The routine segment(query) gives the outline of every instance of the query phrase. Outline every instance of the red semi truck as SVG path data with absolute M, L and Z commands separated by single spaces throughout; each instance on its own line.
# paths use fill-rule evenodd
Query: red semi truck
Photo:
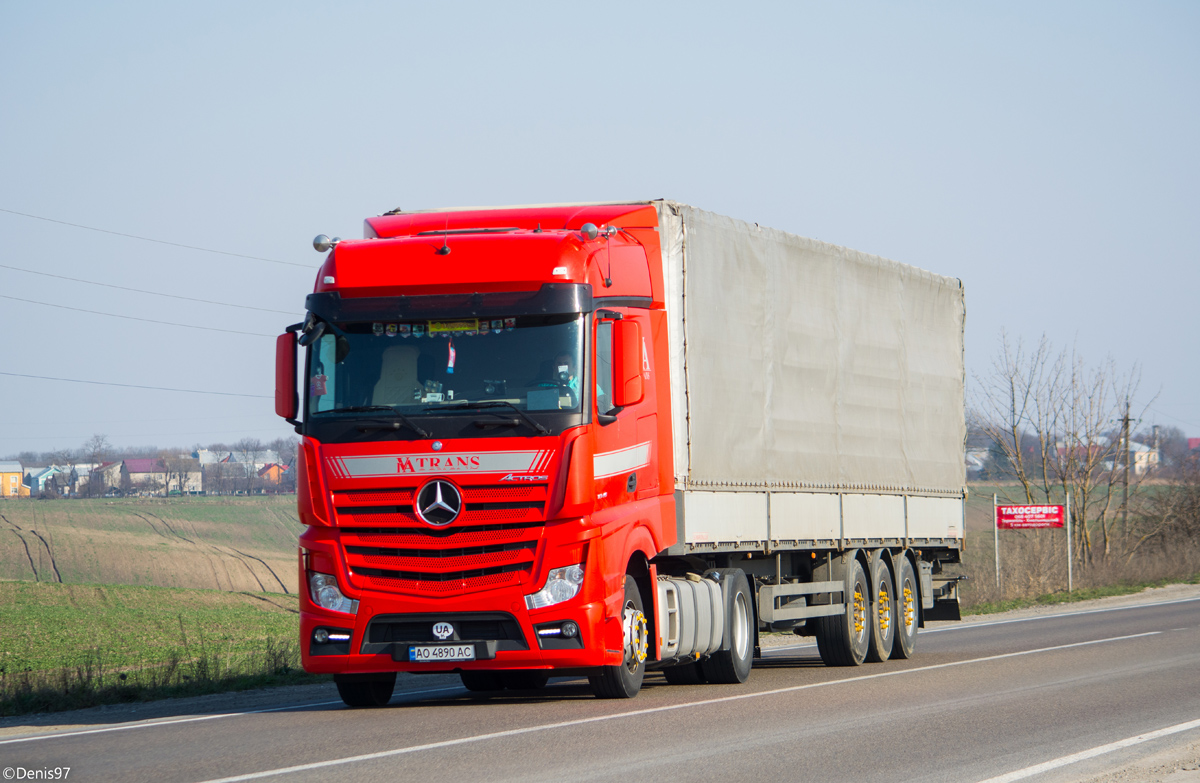
M 940 567 L 960 560 L 964 509 L 963 294 L 959 280 L 666 201 L 386 213 L 366 220 L 364 240 L 315 240 L 325 253 L 303 320 L 277 340 L 276 409 L 302 437 L 297 490 L 300 519 L 301 647 L 306 671 L 333 674 L 343 700 L 354 707 L 387 704 L 398 672 L 459 672 L 467 689 L 538 688 L 552 675 L 586 675 L 597 697 L 636 696 L 647 671 L 661 670 L 670 683 L 742 683 L 751 671 L 761 630 L 815 636 L 822 660 L 838 666 L 910 656 L 925 620 L 958 618 L 957 582 Z

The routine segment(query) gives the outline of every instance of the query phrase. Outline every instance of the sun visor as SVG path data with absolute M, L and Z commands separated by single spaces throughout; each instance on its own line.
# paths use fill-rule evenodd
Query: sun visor
M 306 309 L 324 320 L 336 323 L 341 322 L 416 320 L 449 317 L 492 317 L 576 313 L 590 313 L 594 308 L 591 284 L 542 284 L 538 291 L 385 297 L 342 297 L 339 292 L 313 293 L 306 298 Z

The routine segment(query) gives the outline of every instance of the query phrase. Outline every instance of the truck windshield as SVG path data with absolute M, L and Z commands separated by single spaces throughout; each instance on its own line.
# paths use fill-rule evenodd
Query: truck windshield
M 498 410 L 495 405 L 473 410 L 468 403 L 503 401 L 530 415 L 567 412 L 582 413 L 583 316 L 577 313 L 484 319 L 472 318 L 399 322 L 338 323 L 309 348 L 307 406 L 310 421 L 348 417 L 387 415 L 388 409 L 407 417 L 488 416 L 479 410 Z

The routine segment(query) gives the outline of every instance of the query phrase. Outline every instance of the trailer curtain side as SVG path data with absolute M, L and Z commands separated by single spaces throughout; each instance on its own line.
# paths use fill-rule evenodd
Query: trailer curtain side
M 695 497 L 681 497 L 681 505 L 727 529 L 707 531 L 727 541 L 746 522 L 778 516 L 771 503 L 822 521 L 813 529 L 848 538 L 845 503 L 863 509 L 851 524 L 873 539 L 881 537 L 870 519 L 904 519 L 898 538 L 907 536 L 913 506 L 921 507 L 927 533 L 959 538 L 965 471 L 963 452 L 965 437 L 963 339 L 965 308 L 962 282 L 879 257 L 751 224 L 674 202 L 657 201 L 667 294 L 676 490 Z M 954 499 L 952 505 L 909 502 L 910 496 Z M 717 498 L 728 492 L 767 494 L 760 498 Z M 832 497 L 842 506 L 833 523 Z M 776 493 L 803 493 L 804 497 L 771 497 Z

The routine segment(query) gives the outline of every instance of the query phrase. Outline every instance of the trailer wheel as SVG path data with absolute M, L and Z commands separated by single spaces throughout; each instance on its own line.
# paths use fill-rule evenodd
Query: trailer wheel
M 463 671 L 459 673 L 463 684 L 469 691 L 476 692 L 498 691 L 505 689 L 505 684 L 499 673 L 492 671 Z
M 871 564 L 870 621 L 870 641 L 866 660 L 872 662 L 886 661 L 892 653 L 895 637 L 895 611 L 894 584 L 891 572 L 879 549 L 873 556 Z
M 602 666 L 598 674 L 589 676 L 589 683 L 595 695 L 600 698 L 632 698 L 640 691 L 645 672 L 645 663 L 649 646 L 649 633 L 639 589 L 632 576 L 626 574 L 622 615 L 624 659 L 622 664 L 614 666 Z
M 896 583 L 895 604 L 895 640 L 891 654 L 892 659 L 909 659 L 914 655 L 919 625 L 918 611 L 920 599 L 914 569 L 907 556 L 901 556 L 897 562 L 895 578 Z
M 726 605 L 726 623 L 729 639 L 729 650 L 718 650 L 700 664 L 707 681 L 711 683 L 736 684 L 745 682 L 752 669 L 754 648 L 754 624 L 750 589 L 745 573 L 738 570 L 734 575 Z
M 365 676 L 359 675 L 335 675 L 335 683 L 340 697 L 347 706 L 357 708 L 381 707 L 387 705 L 392 695 L 396 679 L 395 673 Z
M 843 599 L 845 603 L 844 612 L 834 616 L 816 618 L 816 639 L 821 658 L 827 666 L 858 666 L 865 661 L 869 645 L 870 619 L 868 608 L 870 589 L 863 566 L 855 558 L 846 569 L 844 580 Z
M 662 670 L 664 676 L 668 683 L 676 685 L 692 685 L 701 684 L 706 681 L 704 672 L 699 663 L 688 663 L 670 667 Z

